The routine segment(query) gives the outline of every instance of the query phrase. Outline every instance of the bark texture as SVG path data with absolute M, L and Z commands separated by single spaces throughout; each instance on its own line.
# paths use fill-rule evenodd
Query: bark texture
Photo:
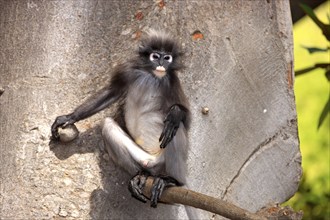
M 165 29 L 179 39 L 186 52 L 185 63 L 187 68 L 178 75 L 190 100 L 193 117 L 190 134 L 189 177 L 190 189 L 226 200 L 253 213 L 270 203 L 285 201 L 296 192 L 301 175 L 301 165 L 293 87 L 293 63 L 291 21 L 288 0 L 221 0 L 217 1 L 201 0 L 154 1 L 148 0 L 135 1 L 127 0 L 82 0 L 44 1 L 40 0 L 14 1 L 0 0 L 0 165 L 0 216 L 4 219 L 38 219 L 64 217 L 68 218 L 121 219 L 134 218 L 171 219 L 187 217 L 182 206 L 161 205 L 155 209 L 132 199 L 127 189 L 128 176 L 115 166 L 104 151 L 99 126 L 103 117 L 112 113 L 110 109 L 76 124 L 81 134 L 72 143 L 55 145 L 49 143 L 50 127 L 56 116 L 69 113 L 81 102 L 107 83 L 112 68 L 130 56 L 136 48 L 141 33 L 149 28 Z M 201 219 L 214 218 L 213 213 L 199 212 Z M 208 108 L 208 114 L 201 113 L 203 106 Z

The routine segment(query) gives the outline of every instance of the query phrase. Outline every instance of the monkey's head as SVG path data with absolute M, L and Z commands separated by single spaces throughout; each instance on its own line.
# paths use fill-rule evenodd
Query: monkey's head
M 180 49 L 179 45 L 167 34 L 163 32 L 158 32 L 153 30 L 148 32 L 148 36 L 143 39 L 139 48 L 139 54 L 142 59 L 144 63 L 144 67 L 146 68 L 159 78 L 166 76 L 166 74 L 172 74 L 176 70 L 182 68 L 182 64 L 180 62 L 179 57 L 183 54 Z

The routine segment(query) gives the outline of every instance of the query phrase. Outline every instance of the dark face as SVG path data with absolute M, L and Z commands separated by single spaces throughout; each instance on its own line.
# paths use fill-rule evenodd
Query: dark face
M 153 72 L 157 77 L 161 78 L 165 76 L 169 68 L 173 61 L 173 58 L 171 54 L 168 54 L 164 52 L 159 52 L 157 51 L 153 52 L 149 55 L 149 59 L 152 65 Z
M 150 33 L 150 35 L 142 40 L 138 52 L 141 59 L 141 67 L 155 75 L 156 77 L 161 78 L 165 77 L 166 75 L 170 76 L 183 67 L 179 59 L 182 55 L 180 48 L 174 40 L 167 35 L 163 33 Z

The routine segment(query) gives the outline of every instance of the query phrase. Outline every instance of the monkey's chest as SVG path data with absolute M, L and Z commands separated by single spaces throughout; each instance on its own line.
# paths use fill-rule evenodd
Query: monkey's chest
M 132 87 L 128 92 L 128 93 L 125 105 L 125 118 L 126 126 L 130 134 L 136 143 L 143 149 L 149 153 L 155 155 L 161 153 L 159 138 L 163 129 L 163 125 L 164 115 L 161 110 L 161 98 L 160 94 L 157 89 L 152 87 L 148 88 L 142 87 Z

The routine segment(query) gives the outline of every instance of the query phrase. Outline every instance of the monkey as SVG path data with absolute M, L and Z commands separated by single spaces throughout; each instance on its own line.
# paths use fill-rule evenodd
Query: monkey
M 165 33 L 151 30 L 141 41 L 138 50 L 133 58 L 117 66 L 113 72 L 108 85 L 75 109 L 72 113 L 56 117 L 51 127 L 52 139 L 59 140 L 58 129 L 66 127 L 91 116 L 117 102 L 119 106 L 115 117 L 108 117 L 104 119 L 102 129 L 102 136 L 108 153 L 114 162 L 126 170 L 132 177 L 129 182 L 128 188 L 133 197 L 143 202 L 148 201 L 142 192 L 148 176 L 153 176 L 154 180 L 150 200 L 151 207 L 156 207 L 164 189 L 173 186 L 182 186 L 186 184 L 186 165 L 188 149 L 188 134 L 191 118 L 188 100 L 183 91 L 177 72 L 183 68 L 182 60 L 183 52 L 177 41 Z

